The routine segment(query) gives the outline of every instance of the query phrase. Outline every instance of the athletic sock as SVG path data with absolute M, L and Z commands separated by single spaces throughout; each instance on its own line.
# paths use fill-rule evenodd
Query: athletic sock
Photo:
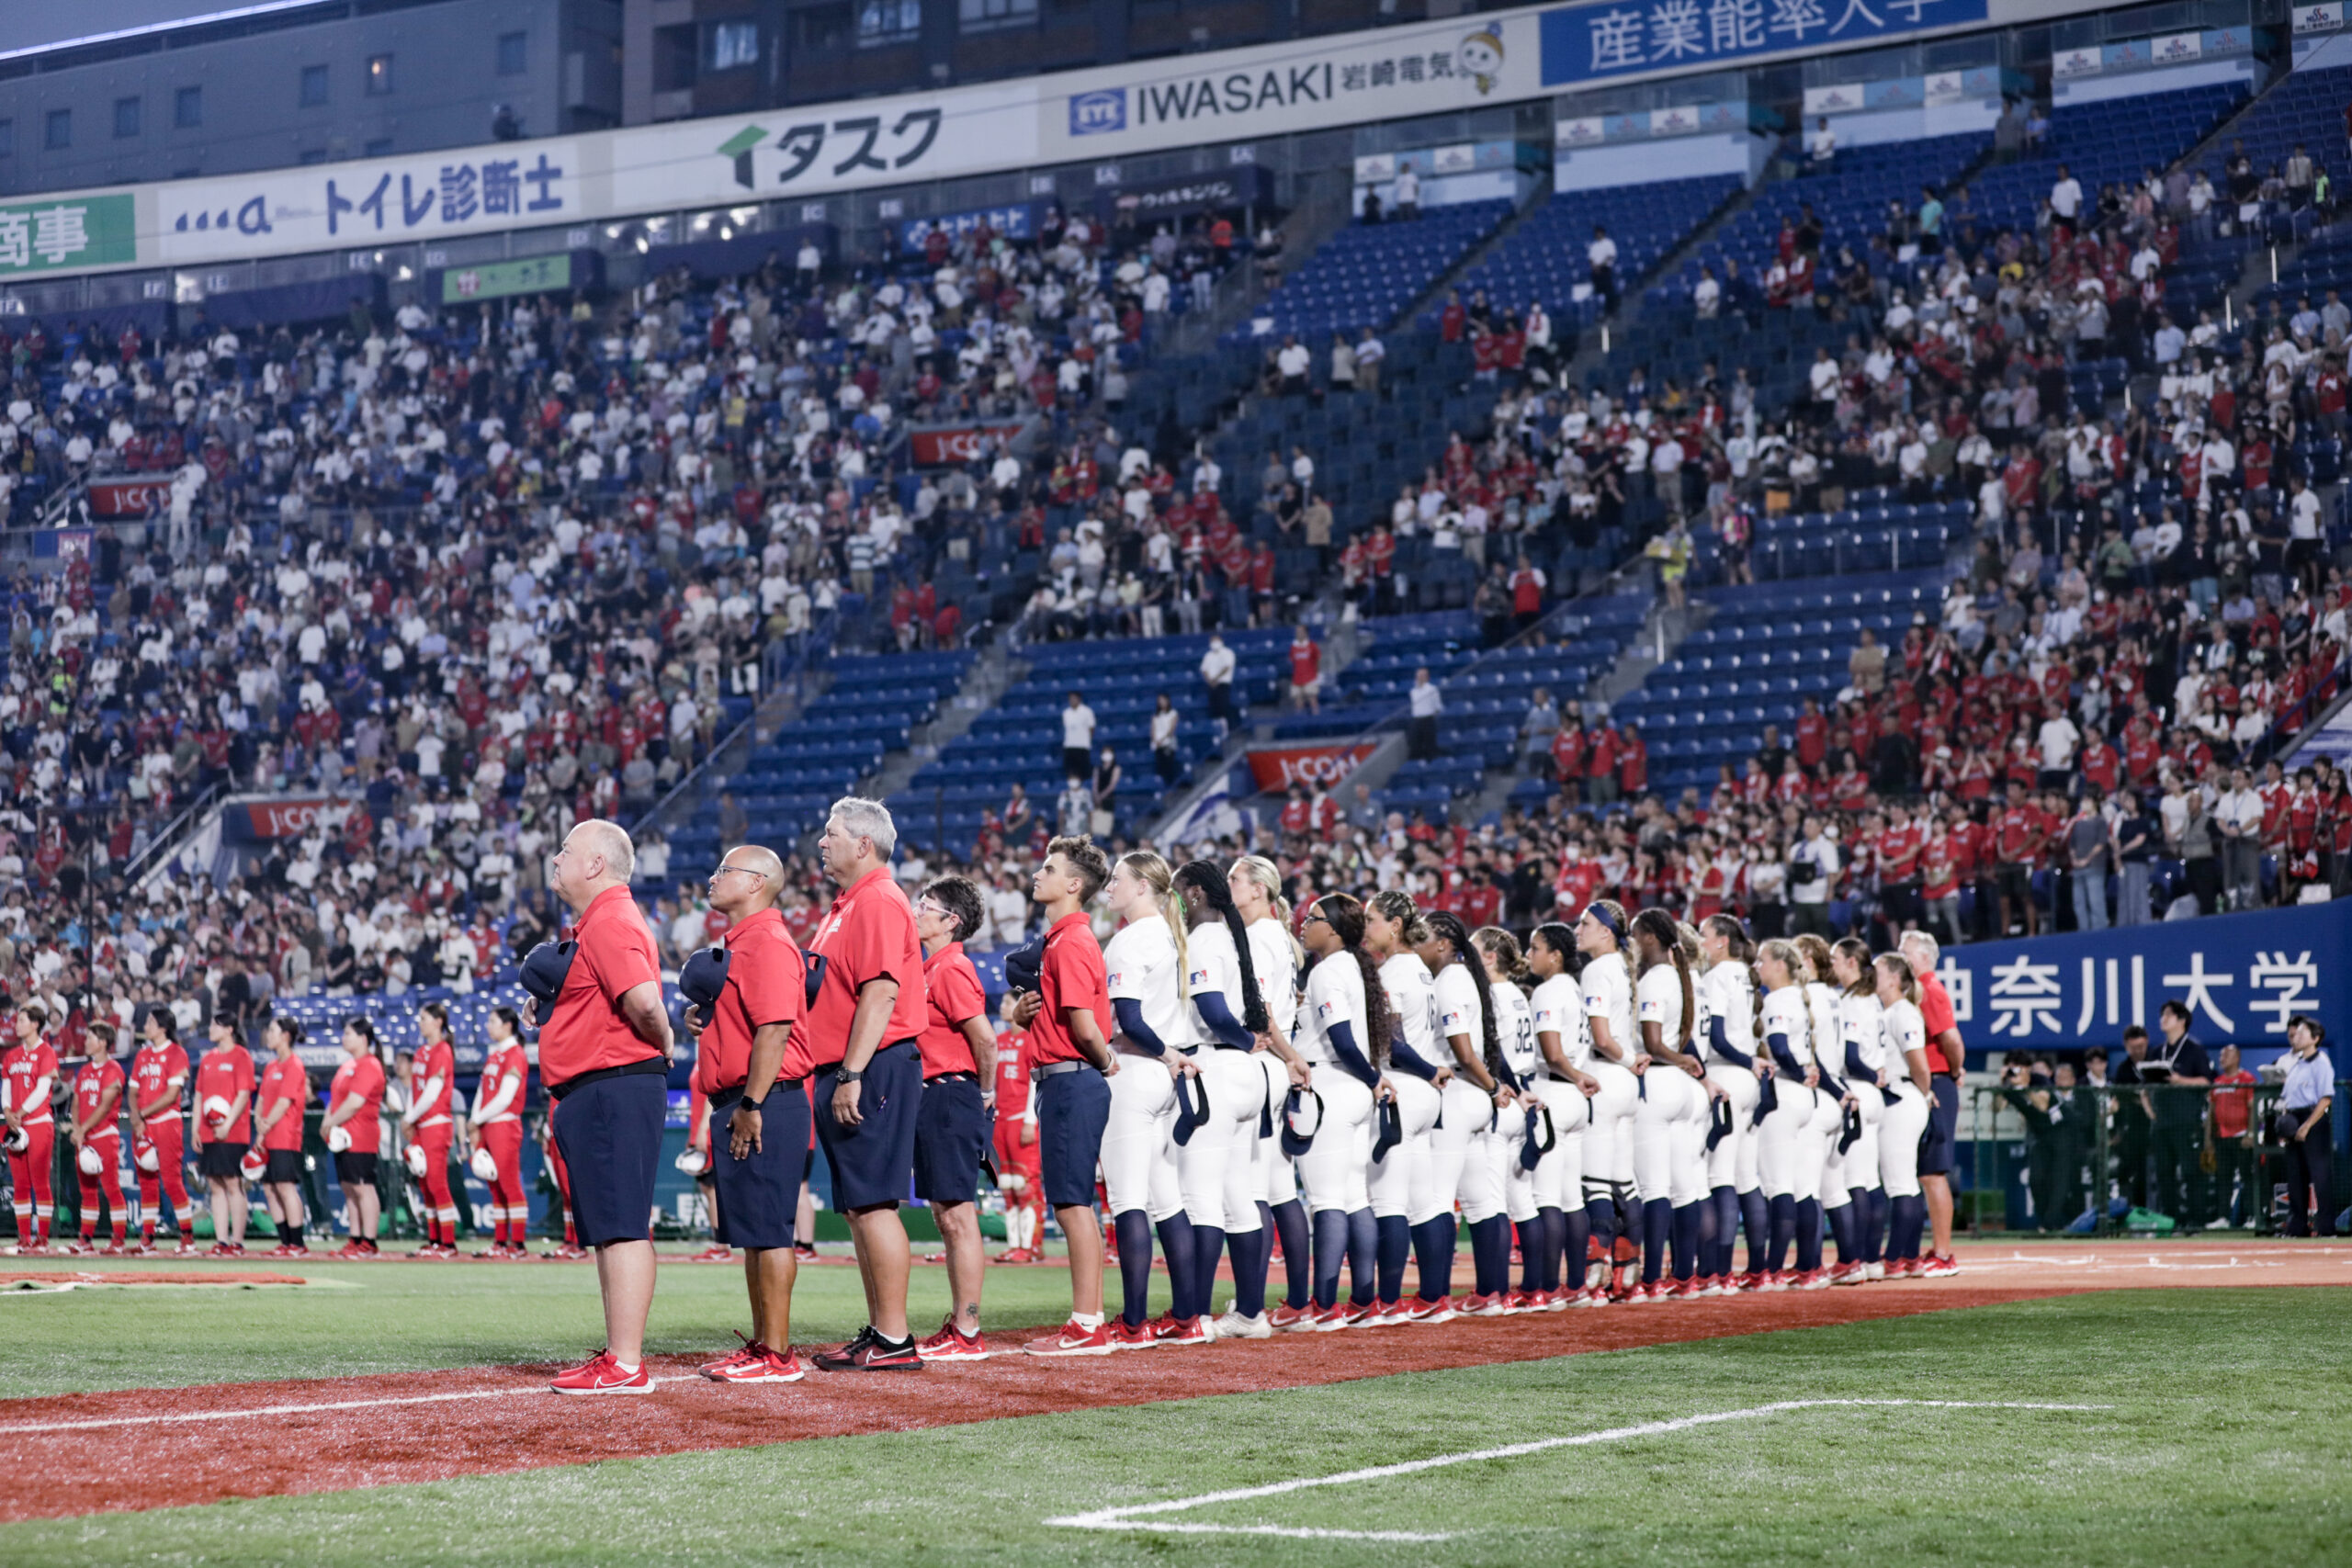
M 1234 1311 L 1244 1317 L 1253 1317 L 1264 1312 L 1272 1232 L 1263 1226 L 1252 1232 L 1228 1234 L 1227 1243 L 1234 1264 Z
M 1690 1281 L 1696 1274 L 1708 1203 L 1702 1201 L 1671 1207 L 1672 1273 L 1678 1282 Z
M 1375 1216 L 1376 1297 L 1385 1305 L 1394 1305 L 1401 1300 L 1407 1259 L 1411 1251 L 1412 1235 L 1408 1221 L 1402 1215 Z
M 1573 1293 L 1586 1289 L 1591 1226 L 1589 1211 L 1582 1206 L 1563 1211 L 1560 1221 L 1566 1229 L 1562 1250 L 1566 1267 L 1565 1287 Z
M 1589 1195 L 1583 1213 L 1587 1215 L 1588 1250 L 1597 1242 L 1600 1259 L 1607 1261 L 1612 1258 L 1614 1243 L 1619 1232 L 1619 1216 L 1613 1197 L 1604 1193 L 1599 1196 Z
M 1867 1204 L 1862 1227 L 1861 1242 L 1865 1262 L 1883 1263 L 1885 1252 L 1886 1228 L 1889 1211 L 1889 1200 L 1883 1187 L 1872 1187 L 1864 1193 L 1863 1200 Z
M 1194 1224 L 1193 1228 L 1195 1265 L 1193 1282 L 1194 1295 L 1190 1306 L 1176 1309 L 1179 1317 L 1210 1314 L 1216 1271 L 1226 1248 L 1227 1234 L 1221 1227 Z
M 1454 1217 L 1448 1212 L 1413 1227 L 1412 1236 L 1418 1280 L 1418 1297 L 1424 1302 L 1438 1302 L 1449 1296 L 1454 1240 Z
M 1533 1275 L 1535 1291 L 1548 1292 L 1555 1292 L 1559 1285 L 1559 1269 L 1566 1222 L 1564 1212 L 1555 1206 L 1540 1207 L 1534 1228 L 1541 1262 Z
M 1790 1244 L 1795 1236 L 1797 1229 L 1797 1205 L 1793 1194 L 1780 1194 L 1769 1199 L 1770 1221 L 1770 1237 L 1765 1255 L 1764 1269 L 1767 1273 L 1783 1272 Z
M 1822 1264 L 1823 1247 L 1823 1209 L 1818 1198 L 1797 1201 L 1795 1235 L 1797 1266 L 1801 1274 L 1818 1271 Z
M 1284 1258 L 1286 1303 L 1292 1310 L 1304 1310 L 1311 1301 L 1312 1263 L 1308 1216 L 1302 1202 L 1295 1199 L 1267 1208 L 1269 1222 L 1279 1238 Z
M 1766 1268 L 1770 1248 L 1770 1225 L 1769 1202 L 1758 1186 L 1736 1194 L 1740 1211 L 1740 1224 L 1747 1242 L 1747 1271 L 1752 1274 L 1760 1272 Z M 1726 1267 L 1729 1261 L 1729 1253 L 1726 1249 Z
M 1542 1269 L 1542 1235 L 1544 1225 L 1539 1213 L 1539 1217 L 1523 1222 L 1513 1222 L 1514 1239 L 1521 1257 L 1521 1292 L 1532 1295 L 1539 1288 L 1538 1280 Z
M 1738 1205 L 1736 1193 L 1728 1185 L 1712 1189 L 1708 1201 L 1711 1211 L 1711 1235 L 1706 1238 L 1700 1272 L 1703 1277 L 1715 1278 L 1729 1275 L 1734 1236 L 1738 1225 Z
M 1474 1258 L 1474 1290 L 1481 1296 L 1507 1296 L 1510 1287 L 1510 1223 L 1507 1216 L 1498 1214 L 1471 1223 L 1468 1226 Z
M 1180 1213 L 1158 1223 L 1156 1228 L 1170 1278 L 1171 1314 L 1179 1317 L 1193 1315 L 1205 1293 L 1198 1279 L 1199 1252 L 1195 1240 L 1195 1229 L 1187 1214 Z
M 1117 1243 L 1124 1295 L 1123 1319 L 1131 1326 L 1139 1326 L 1149 1320 L 1148 1309 L 1151 1270 L 1151 1227 L 1146 1211 L 1130 1209 L 1114 1216 L 1114 1226 Z
M 1673 1207 L 1668 1198 L 1653 1198 L 1642 1203 L 1639 1210 L 1641 1236 L 1641 1280 L 1645 1285 L 1655 1285 L 1663 1275 L 1667 1243 L 1672 1227 Z
M 1840 1265 L 1858 1262 L 1856 1205 L 1850 1201 L 1826 1212 L 1837 1249 Z
M 1341 1210 L 1317 1210 L 1313 1215 L 1313 1305 L 1320 1312 L 1337 1305 L 1340 1265 L 1349 1245 L 1349 1215 Z
M 1891 1204 L 1892 1221 L 1888 1257 L 1899 1259 L 1909 1259 L 1918 1257 L 1921 1237 L 1928 1217 L 1924 1194 L 1893 1198 Z
M 1369 1307 L 1376 1298 L 1377 1224 L 1372 1210 L 1368 1207 L 1348 1213 L 1348 1254 L 1350 1272 L 1350 1304 L 1356 1307 Z

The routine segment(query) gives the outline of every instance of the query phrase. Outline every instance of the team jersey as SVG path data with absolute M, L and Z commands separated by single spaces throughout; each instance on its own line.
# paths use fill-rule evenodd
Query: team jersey
M 1679 1052 L 1682 1047 L 1681 1031 L 1684 1019 L 1681 975 L 1671 963 L 1659 963 L 1642 976 L 1634 987 L 1640 1025 L 1657 1024 L 1662 1046 Z M 1647 1027 L 1642 1030 L 1643 1049 L 1646 1050 Z
M 1434 981 L 1421 957 L 1410 951 L 1399 951 L 1381 964 L 1378 973 L 1399 1040 L 1419 1059 L 1433 1068 L 1444 1064 L 1450 1054 L 1435 1040 L 1431 999 Z
M 0 1056 L 0 1088 L 6 1088 L 7 1105 L 18 1114 L 21 1124 L 28 1128 L 54 1125 L 51 1092 L 59 1072 L 55 1053 L 44 1039 L 28 1047 L 17 1044 Z
M 1627 965 L 1619 954 L 1606 954 L 1589 961 L 1583 971 L 1581 987 L 1589 1031 L 1592 1021 L 1604 1025 L 1613 1044 L 1623 1055 L 1626 1066 L 1640 1047 L 1634 1025 L 1633 987 Z M 1599 1036 L 1597 1030 L 1589 1034 L 1596 1046 Z
M 1801 1070 L 1793 1074 L 1774 1055 L 1774 1069 L 1781 1078 L 1802 1082 L 1804 1066 L 1811 1060 L 1811 1020 L 1803 988 L 1793 985 L 1767 992 L 1764 1002 L 1762 1021 L 1766 1046 L 1779 1035 Z
M 1731 1048 L 1752 1057 L 1756 1051 L 1752 975 L 1745 964 L 1726 960 L 1712 966 L 1701 978 L 1697 989 L 1703 999 L 1702 1010 L 1709 1022 L 1705 1037 L 1693 1036 L 1702 1048 L 1702 1059 L 1712 1064 L 1719 1061 L 1713 1043 L 1713 1021 L 1722 1021 L 1724 1037 Z
M 1344 952 L 1329 954 L 1309 972 L 1305 1000 L 1296 1021 L 1293 1044 L 1302 1059 L 1313 1066 L 1336 1066 L 1341 1061 L 1330 1039 L 1333 1030 L 1343 1024 L 1349 1027 L 1359 1050 L 1366 1049 L 1366 1000 L 1361 970 L 1353 956 Z
M 1926 1053 L 1926 1033 L 1921 1011 L 1916 1004 L 1904 1000 L 1883 1008 L 1881 1024 L 1882 1035 L 1891 1076 L 1909 1082 L 1908 1053 Z
M 263 1146 L 269 1150 L 299 1151 L 302 1144 L 304 1111 L 311 1095 L 307 1072 L 300 1059 L 290 1055 L 264 1067 L 259 1082 L 258 1100 L 263 1111 L 279 1102 L 288 1102 L 288 1107 L 262 1134 Z
M 160 1046 L 141 1044 L 133 1055 L 130 1079 L 135 1107 L 153 1104 L 158 1098 L 166 1097 L 164 1105 L 144 1118 L 150 1126 L 180 1121 L 182 1116 L 182 1094 L 189 1074 L 187 1054 L 176 1043 L 167 1042 Z
M 419 1131 L 450 1127 L 455 1073 L 453 1050 L 447 1039 L 419 1046 L 413 1064 L 413 1080 L 417 1099 L 412 1109 L 412 1124 Z
M 1464 963 L 1453 963 L 1438 971 L 1433 979 L 1431 1008 L 1434 1019 L 1435 1047 L 1441 1065 L 1456 1065 L 1450 1040 L 1456 1035 L 1467 1036 L 1473 1058 L 1482 1059 L 1485 1047 L 1485 1020 L 1475 979 Z
M 1288 1039 L 1295 1021 L 1298 1005 L 1297 955 L 1289 934 L 1280 921 L 1270 917 L 1247 927 L 1252 965 L 1269 1016 L 1271 1032 L 1279 1038 Z
M 1541 1054 L 1536 1043 L 1534 1020 L 1531 1002 L 1518 986 L 1509 981 L 1492 981 L 1489 990 L 1495 1003 L 1501 1055 L 1505 1064 L 1522 1084 L 1535 1077 L 1542 1066 Z
M 492 1045 L 483 1067 L 476 1095 L 475 1114 L 479 1124 L 519 1123 L 525 1094 L 528 1066 L 526 1052 L 519 1039 L 502 1045 Z
M 1565 973 L 1540 982 L 1530 998 L 1532 1030 L 1539 1035 L 1552 1032 L 1559 1035 L 1562 1055 L 1570 1066 L 1582 1071 L 1590 1058 L 1590 1041 L 1576 981 Z
M 1842 1029 L 1840 1021 L 1838 991 L 1823 982 L 1808 982 L 1804 987 L 1811 1027 L 1813 1059 L 1825 1075 L 1842 1073 Z
M 196 1066 L 196 1092 L 199 1110 L 198 1123 L 200 1135 L 204 1141 L 245 1144 L 251 1143 L 251 1097 L 256 1082 L 252 1055 L 240 1045 L 217 1046 L 204 1054 Z M 222 1126 L 201 1113 L 204 1101 L 217 1098 L 234 1105 L 240 1094 L 245 1097 L 245 1110 Z
M 1842 1040 L 1837 1067 L 1841 1072 L 1852 1071 L 1849 1055 L 1861 1063 L 1868 1077 L 1874 1083 L 1883 1077 L 1886 1055 L 1883 1035 L 1882 1005 L 1874 995 L 1854 995 L 1849 993 L 1839 997 L 1839 1011 Z
M 372 1154 L 380 1152 L 380 1109 L 387 1090 L 383 1066 L 371 1054 L 347 1059 L 338 1069 L 330 1084 L 329 1114 L 340 1110 L 347 1100 L 358 1100 L 362 1107 L 341 1124 L 350 1136 L 352 1152 Z
M 996 1118 L 999 1122 L 1018 1121 L 1027 1118 L 1031 1108 L 1031 1071 L 1035 1064 L 1028 1047 L 1028 1035 L 1021 1030 L 1007 1030 L 998 1036 L 995 1057 Z
M 76 1121 L 85 1121 L 96 1113 L 110 1090 L 116 1093 L 115 1104 L 105 1119 L 92 1125 L 85 1137 L 119 1136 L 119 1121 L 121 1111 L 120 1092 L 127 1080 L 120 1067 L 109 1058 L 94 1058 L 78 1070 L 74 1084 Z
M 1205 993 L 1220 993 L 1230 1014 L 1238 1021 L 1244 1017 L 1245 1008 L 1238 953 L 1228 929 L 1220 921 L 1212 919 L 1189 932 L 1184 958 L 1186 1003 L 1184 1014 L 1191 1043 L 1204 1048 L 1216 1043 L 1216 1036 L 1198 1010 L 1197 998 Z
M 1106 992 L 1114 1003 L 1124 998 L 1139 1003 L 1144 1026 L 1171 1049 L 1192 1043 L 1192 1011 L 1182 993 L 1179 954 L 1167 919 L 1156 914 L 1129 923 L 1114 935 L 1103 951 Z

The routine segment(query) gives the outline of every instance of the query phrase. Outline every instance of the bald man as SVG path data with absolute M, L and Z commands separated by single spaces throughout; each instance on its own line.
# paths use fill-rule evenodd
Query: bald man
M 790 1300 L 797 1276 L 795 1220 L 808 1158 L 809 1109 L 804 1079 L 777 1082 L 791 1032 L 806 1009 L 805 969 L 801 955 L 775 906 L 785 880 L 782 861 L 767 848 L 745 844 L 729 851 L 707 881 L 709 904 L 731 920 L 723 939 L 727 965 L 724 985 L 707 1010 L 691 1006 L 683 1016 L 686 1031 L 699 1044 L 695 1082 L 710 1102 L 712 1174 L 718 1191 L 718 1241 L 742 1249 L 753 1332 L 741 1348 L 700 1369 L 712 1382 L 799 1382 L 805 1370 L 790 1347 Z

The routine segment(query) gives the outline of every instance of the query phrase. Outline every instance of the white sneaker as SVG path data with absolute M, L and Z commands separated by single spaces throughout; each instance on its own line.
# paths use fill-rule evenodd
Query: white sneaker
M 1883 1280 L 1886 1278 L 1885 1264 L 1882 1261 L 1873 1261 L 1866 1265 L 1866 1276 L 1869 1280 L 1875 1281 Z
M 1246 1316 L 1230 1307 L 1209 1325 L 1213 1339 L 1269 1339 L 1274 1332 L 1265 1313 Z

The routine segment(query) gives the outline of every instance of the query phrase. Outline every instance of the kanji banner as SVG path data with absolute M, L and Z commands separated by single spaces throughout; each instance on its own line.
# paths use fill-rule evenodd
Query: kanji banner
M 1894 41 L 1917 33 L 1988 21 L 1988 0 L 1628 0 L 1545 13 L 1541 19 L 1543 83 L 1551 87 L 1671 69 L 1701 67 L 1771 54 Z
M 133 197 L 120 193 L 0 205 L 0 277 L 85 269 L 133 262 L 138 259 Z
M 2352 955 L 2352 899 L 2271 911 L 2197 919 L 2081 934 L 1944 947 L 1939 968 L 1969 1050 L 2116 1048 L 2130 1024 L 2158 1032 L 2158 1011 L 2166 1000 L 2179 1000 L 2191 1010 L 2191 1032 L 2210 1046 L 2226 1043 L 2282 1047 L 2290 1020 L 2308 1012 L 2325 1024 L 2332 1043 L 2352 1032 L 2352 987 L 2345 964 Z

